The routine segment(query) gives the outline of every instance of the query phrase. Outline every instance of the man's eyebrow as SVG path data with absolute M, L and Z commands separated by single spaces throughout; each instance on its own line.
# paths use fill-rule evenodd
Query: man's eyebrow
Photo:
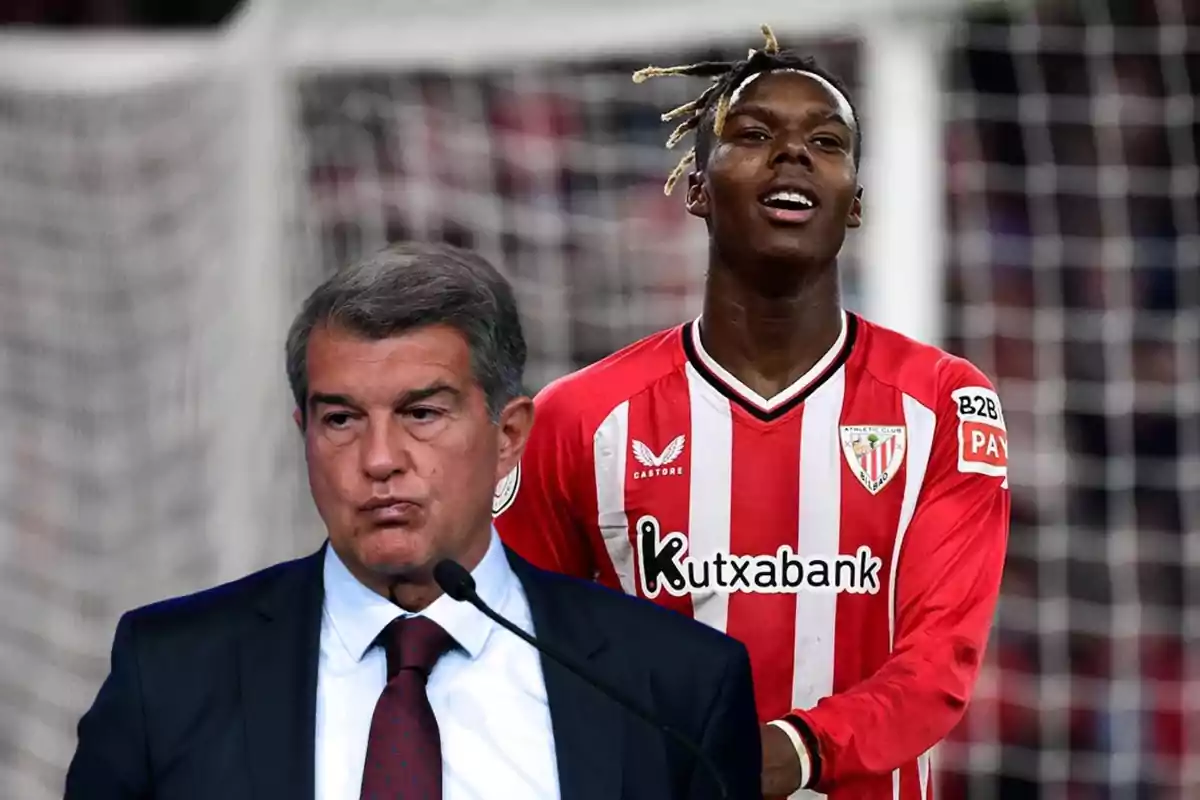
M 810 115 L 822 121 L 829 122 L 834 122 L 840 124 L 848 129 L 853 129 L 853 124 L 843 116 L 839 110 L 834 108 L 830 108 L 825 110 L 813 110 Z
M 335 393 L 315 392 L 309 396 L 309 406 L 314 408 L 320 405 L 335 405 L 351 407 L 356 407 L 358 405 L 354 399 L 347 395 Z
M 776 123 L 780 121 L 780 115 L 771 108 L 755 103 L 743 103 L 730 110 L 729 115 L 730 120 L 735 116 L 744 115 L 754 117 L 762 120 Z M 837 108 L 812 109 L 806 113 L 806 117 L 816 119 L 823 122 L 834 122 L 840 124 L 848 129 L 852 129 L 852 125 Z
M 401 395 L 399 399 L 398 405 L 407 405 L 434 397 L 445 393 L 455 398 L 462 396 L 462 392 L 456 388 L 444 382 L 436 382 L 425 387 L 411 390 Z
M 396 405 L 408 405 L 440 395 L 445 394 L 455 397 L 461 396 L 461 391 L 446 383 L 439 381 L 424 387 L 413 389 L 403 393 L 396 399 Z M 361 404 L 349 395 L 339 393 L 315 392 L 310 395 L 309 405 L 312 409 L 320 405 L 341 406 L 358 409 Z
M 769 108 L 755 103 L 741 103 L 729 110 L 728 118 L 731 119 L 737 116 L 749 116 L 773 122 L 778 121 L 779 115 Z

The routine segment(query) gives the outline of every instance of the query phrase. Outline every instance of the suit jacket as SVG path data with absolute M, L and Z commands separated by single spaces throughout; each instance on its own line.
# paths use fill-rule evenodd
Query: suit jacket
M 323 549 L 316 554 L 266 569 L 232 584 L 125 613 L 116 628 L 110 673 L 78 726 L 79 743 L 66 778 L 65 800 L 260 800 L 313 798 L 317 671 L 323 599 Z M 732 800 L 761 798 L 761 749 L 748 654 L 740 643 L 684 616 L 598 585 L 539 570 L 506 548 L 507 557 L 526 591 L 537 638 L 589 664 L 593 675 L 628 696 L 701 747 L 722 774 Z M 718 798 L 716 786 L 693 754 L 546 657 L 542 659 L 563 800 L 650 800 Z

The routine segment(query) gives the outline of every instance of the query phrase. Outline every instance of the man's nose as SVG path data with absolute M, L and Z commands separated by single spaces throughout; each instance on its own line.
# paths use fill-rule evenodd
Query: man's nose
M 363 473 L 375 481 L 385 481 L 393 475 L 408 470 L 412 464 L 408 446 L 408 437 L 403 427 L 393 417 L 386 420 L 371 420 L 368 425 L 365 441 L 361 452 Z
M 802 135 L 784 135 L 777 138 L 777 145 L 772 160 L 773 165 L 784 163 L 797 163 L 808 169 L 812 169 L 813 163 L 807 142 Z

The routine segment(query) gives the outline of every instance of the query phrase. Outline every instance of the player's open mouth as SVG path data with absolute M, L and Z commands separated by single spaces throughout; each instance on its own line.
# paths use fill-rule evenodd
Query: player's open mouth
M 774 188 L 758 198 L 767 216 L 773 221 L 786 224 L 802 224 L 813 217 L 819 204 L 816 198 L 810 191 L 800 188 Z

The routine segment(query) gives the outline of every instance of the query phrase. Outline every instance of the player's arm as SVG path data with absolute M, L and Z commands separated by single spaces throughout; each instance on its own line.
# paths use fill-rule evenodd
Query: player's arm
M 150 767 L 132 618 L 127 615 L 118 622 L 111 655 L 111 669 L 94 702 L 78 723 L 78 745 L 66 775 L 64 800 L 135 800 L 150 797 Z
M 934 442 L 921 495 L 904 539 L 897 568 L 894 646 L 890 660 L 869 679 L 846 691 L 821 700 L 814 708 L 797 710 L 787 718 L 802 768 L 802 785 L 822 792 L 856 777 L 885 774 L 928 751 L 951 731 L 964 714 L 982 659 L 998 597 L 1006 550 L 1010 509 L 1007 473 L 1007 437 L 998 399 L 986 377 L 966 362 L 950 358 L 942 362 Z
M 591 440 L 583 435 L 583 421 L 556 385 L 552 384 L 536 396 L 534 422 L 521 462 L 514 472 L 497 489 L 493 509 L 497 531 L 506 545 L 537 567 L 589 580 L 596 576 L 596 560 L 593 555 L 589 525 L 594 526 L 595 495 L 592 463 Z

